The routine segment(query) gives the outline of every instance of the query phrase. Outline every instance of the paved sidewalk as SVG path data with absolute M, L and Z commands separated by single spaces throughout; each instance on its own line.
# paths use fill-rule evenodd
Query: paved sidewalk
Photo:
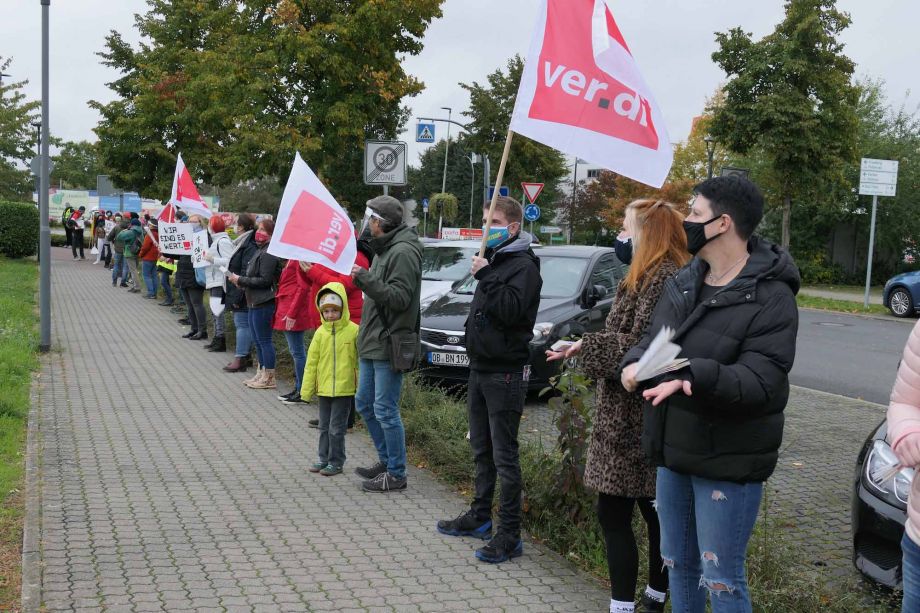
M 863 291 L 858 291 L 851 289 L 836 289 L 820 286 L 803 286 L 800 290 L 800 294 L 821 298 L 840 300 L 854 302 L 863 303 L 865 296 Z M 874 286 L 870 291 L 870 304 L 883 305 L 883 300 L 882 289 Z
M 351 470 L 376 458 L 365 434 L 348 435 L 346 475 L 326 479 L 306 472 L 315 457 L 317 431 L 306 427 L 316 408 L 286 407 L 271 392 L 250 390 L 239 383 L 244 377 L 219 371 L 228 355 L 206 353 L 198 343 L 179 338 L 182 331 L 166 308 L 110 285 L 109 273 L 90 263 L 62 259 L 63 249 L 53 249 L 53 352 L 45 357 L 30 421 L 29 482 L 24 575 L 25 611 L 81 611 L 603 611 L 610 595 L 599 583 L 577 572 L 568 562 L 537 545 L 526 543 L 524 558 L 493 567 L 475 561 L 472 554 L 478 542 L 441 536 L 433 529 L 436 519 L 457 515 L 465 502 L 424 471 L 410 468 L 408 492 L 389 495 L 363 494 Z

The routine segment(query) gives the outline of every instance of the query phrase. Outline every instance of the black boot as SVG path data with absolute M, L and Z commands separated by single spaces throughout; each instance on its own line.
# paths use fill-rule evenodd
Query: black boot
M 226 342 L 224 336 L 215 336 L 208 350 L 212 352 L 226 352 Z
M 214 337 L 208 344 L 204 346 L 204 349 L 210 351 L 217 339 L 217 337 Z
M 200 330 L 202 331 L 199 331 L 194 335 L 190 337 L 189 336 L 190 340 L 206 340 L 208 339 L 208 335 L 206 331 L 204 330 Z

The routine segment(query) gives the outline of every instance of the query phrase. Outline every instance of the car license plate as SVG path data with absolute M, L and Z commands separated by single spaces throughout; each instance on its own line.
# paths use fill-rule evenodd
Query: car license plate
M 464 367 L 469 367 L 469 359 L 466 353 L 428 352 L 428 360 L 431 365 L 438 365 Z

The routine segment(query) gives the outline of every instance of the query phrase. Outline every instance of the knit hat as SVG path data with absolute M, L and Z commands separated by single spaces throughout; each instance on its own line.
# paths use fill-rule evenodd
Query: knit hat
M 333 307 L 341 311 L 343 308 L 343 303 L 341 297 L 332 291 L 326 291 L 321 296 L 319 300 L 319 306 L 320 310 L 326 307 Z
M 401 224 L 404 219 L 404 208 L 401 202 L 392 196 L 378 196 L 368 201 L 366 206 L 393 226 Z
M 141 224 L 140 220 L 136 218 L 132 218 L 130 222 L 130 225 L 133 226 L 141 226 Z

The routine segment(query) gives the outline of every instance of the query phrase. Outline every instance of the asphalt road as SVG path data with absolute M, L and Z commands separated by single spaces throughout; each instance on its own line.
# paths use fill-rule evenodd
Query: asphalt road
M 795 385 L 887 405 L 903 348 L 916 320 L 885 320 L 800 309 L 799 329 L 795 364 L 790 376 L 790 382 Z

